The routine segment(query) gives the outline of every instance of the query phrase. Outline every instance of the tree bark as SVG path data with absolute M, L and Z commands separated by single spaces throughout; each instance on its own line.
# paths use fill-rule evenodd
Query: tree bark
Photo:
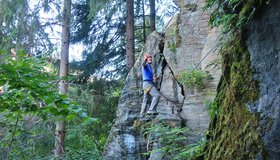
M 135 40 L 134 31 L 134 5 L 133 0 L 126 0 L 127 7 L 126 18 L 126 38 L 127 42 L 126 47 L 126 55 L 127 69 L 130 70 L 133 66 L 135 61 L 134 54 L 135 47 L 134 46 L 134 38 Z
M 145 44 L 146 40 L 146 27 L 145 20 L 146 22 L 145 17 L 146 19 L 145 14 L 145 0 L 141 1 L 143 2 L 142 10 L 143 14 L 143 46 Z
M 155 23 L 156 12 L 155 11 L 155 0 L 149 0 L 150 4 L 150 32 L 152 32 L 156 30 Z
M 59 83 L 59 94 L 66 94 L 67 92 L 68 87 L 66 81 L 67 75 L 68 77 L 69 56 L 69 49 L 70 31 L 70 27 L 71 7 L 71 0 L 64 0 L 63 16 L 62 25 L 62 38 L 61 42 L 62 42 L 61 46 L 61 50 L 60 67 L 59 75 L 62 80 Z M 65 130 L 65 122 L 66 121 L 62 120 L 58 122 L 57 122 L 56 126 L 55 137 L 55 152 L 54 150 L 55 157 L 59 157 L 63 156 L 64 152 L 64 148 Z

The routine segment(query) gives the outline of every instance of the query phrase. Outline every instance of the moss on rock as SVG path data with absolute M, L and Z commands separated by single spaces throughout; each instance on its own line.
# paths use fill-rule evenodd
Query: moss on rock
M 218 90 L 217 96 L 211 110 L 216 113 L 213 117 L 208 131 L 209 144 L 208 143 L 205 155 L 205 159 L 254 159 L 257 153 L 260 153 L 265 160 L 265 154 L 263 142 L 258 131 L 259 121 L 258 115 L 250 113 L 247 107 L 247 104 L 256 100 L 257 100 L 259 92 L 257 82 L 252 79 L 253 72 L 250 66 L 250 55 L 246 45 L 239 33 L 225 46 L 230 46 L 222 51 L 223 61 L 223 73 Z

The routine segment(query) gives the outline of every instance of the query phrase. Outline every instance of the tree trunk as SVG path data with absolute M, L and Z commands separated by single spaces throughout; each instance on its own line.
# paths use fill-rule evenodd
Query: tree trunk
M 156 27 L 155 26 L 155 19 L 156 15 L 155 10 L 155 0 L 149 0 L 150 4 L 150 32 L 151 32 L 155 31 Z
M 126 0 L 127 7 L 126 20 L 126 38 L 127 42 L 126 49 L 126 55 L 127 69 L 129 70 L 133 67 L 135 59 L 134 56 L 134 38 L 135 40 L 134 33 L 134 5 L 133 0 Z
M 62 39 L 61 50 L 60 69 L 59 76 L 64 79 L 59 82 L 59 94 L 66 94 L 68 86 L 67 87 L 66 79 L 68 75 L 69 55 L 69 47 L 70 31 L 70 27 L 71 7 L 71 0 L 64 0 L 63 16 L 62 25 Z M 65 122 L 66 121 L 62 120 L 58 122 L 57 122 L 56 126 L 55 139 L 55 157 L 59 157 L 63 156 L 64 152 L 64 148 L 65 130 Z
M 145 0 L 141 1 L 143 2 L 142 10 L 143 14 L 143 46 L 145 44 L 146 38 L 146 27 L 145 20 L 146 22 L 145 17 L 146 19 L 145 14 Z

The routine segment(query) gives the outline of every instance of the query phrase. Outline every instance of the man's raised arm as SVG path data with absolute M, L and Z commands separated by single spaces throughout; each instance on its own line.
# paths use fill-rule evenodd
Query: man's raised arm
M 144 57 L 144 61 L 143 59 L 142 65 L 145 67 L 147 63 L 147 59 L 148 57 L 145 53 Z

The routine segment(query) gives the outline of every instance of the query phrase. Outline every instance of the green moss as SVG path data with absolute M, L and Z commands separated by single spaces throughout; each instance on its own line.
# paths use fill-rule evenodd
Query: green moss
M 210 116 L 212 118 L 208 133 L 209 142 L 207 146 L 205 157 L 207 159 L 233 159 L 254 159 L 256 154 L 260 152 L 266 159 L 265 153 L 262 139 L 257 129 L 259 125 L 259 120 L 258 115 L 255 115 L 249 112 L 247 108 L 247 104 L 256 100 L 259 92 L 257 82 L 252 79 L 252 70 L 250 67 L 250 56 L 246 46 L 241 36 L 236 35 L 234 39 L 225 46 L 232 46 L 222 51 L 223 61 L 223 74 L 218 89 L 218 93 L 213 105 L 216 114 Z
M 205 155 L 205 159 L 254 159 L 256 154 L 259 153 L 263 156 L 263 159 L 267 159 L 264 148 L 262 139 L 258 130 L 259 122 L 259 115 L 255 115 L 249 112 L 246 106 L 249 103 L 257 100 L 259 92 L 257 82 L 252 79 L 252 70 L 250 67 L 250 56 L 247 48 L 241 35 L 248 21 L 251 19 L 258 8 L 267 2 L 263 0 L 249 0 L 251 1 L 239 0 L 226 1 L 224 0 L 207 0 L 207 7 L 216 6 L 210 18 L 210 24 L 213 26 L 221 26 L 224 33 L 227 33 L 226 38 L 221 39 L 226 42 L 222 50 L 222 64 L 223 74 L 218 87 L 218 92 L 210 112 L 211 121 L 207 135 L 209 142 L 206 147 Z

